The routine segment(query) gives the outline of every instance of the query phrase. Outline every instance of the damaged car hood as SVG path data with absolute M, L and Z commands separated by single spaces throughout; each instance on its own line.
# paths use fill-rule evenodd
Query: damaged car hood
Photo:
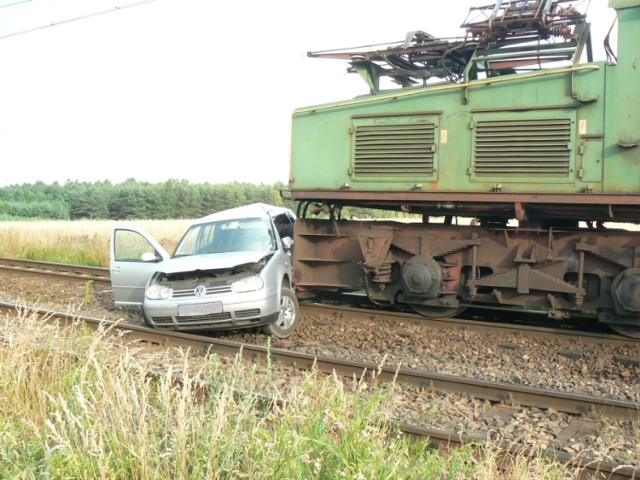
M 274 252 L 268 251 L 248 251 L 244 252 L 234 252 L 194 255 L 182 257 L 175 257 L 163 262 L 161 270 L 165 273 L 174 273 L 199 270 L 209 270 L 228 269 L 240 265 L 255 263 Z

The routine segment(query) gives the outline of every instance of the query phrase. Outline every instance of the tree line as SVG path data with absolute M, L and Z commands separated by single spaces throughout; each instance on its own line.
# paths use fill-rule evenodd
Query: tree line
M 192 184 L 185 180 L 168 180 L 162 183 L 148 183 L 130 179 L 116 185 L 107 180 L 93 183 L 73 181 L 48 184 L 41 182 L 0 187 L 0 219 L 44 219 L 67 220 L 90 219 L 126 220 L 133 219 L 165 219 L 198 218 L 217 211 L 257 202 L 293 207 L 292 202 L 286 202 L 279 193 L 286 188 L 281 182 L 270 185 L 235 182 L 226 184 Z

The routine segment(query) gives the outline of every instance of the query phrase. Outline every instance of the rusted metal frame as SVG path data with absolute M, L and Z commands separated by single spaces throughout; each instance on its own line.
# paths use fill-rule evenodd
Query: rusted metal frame
M 584 250 L 579 250 L 579 257 L 578 280 L 578 289 L 583 291 L 581 296 L 577 292 L 575 296 L 576 302 L 576 306 L 579 307 L 582 305 L 584 298 L 584 292 L 582 288 L 585 270 L 585 254 Z M 582 237 L 580 240 L 580 243 L 586 243 L 586 238 Z
M 378 301 L 374 298 L 371 288 L 369 276 L 369 272 L 367 272 L 366 267 L 362 263 L 363 283 L 364 281 L 365 292 L 369 301 L 374 305 L 379 306 L 386 306 L 385 304 Z
M 389 264 L 388 268 L 384 268 L 384 272 L 381 276 L 382 268 L 391 248 L 393 237 L 393 229 L 386 229 L 384 230 L 364 230 L 358 233 L 358 240 L 362 253 L 364 261 L 360 263 L 365 291 L 370 302 L 379 306 L 383 306 L 386 304 L 381 303 L 375 299 L 371 287 L 371 281 L 384 284 L 391 283 L 392 266 Z
M 608 255 L 604 252 L 601 251 L 598 245 L 594 245 L 587 242 L 586 238 L 581 237 L 580 242 L 576 244 L 576 250 L 582 253 L 589 253 L 599 257 L 617 265 L 621 268 L 630 268 L 636 258 L 637 246 L 629 247 L 633 249 L 627 257 L 622 252 L 615 255 Z M 630 237 L 632 237 L 634 232 L 628 232 Z
M 529 5 L 524 5 L 535 7 L 528 10 L 532 13 L 529 15 L 516 14 L 519 16 L 513 20 L 505 19 L 505 16 L 512 6 L 511 3 L 505 7 L 501 17 L 499 15 L 503 0 L 498 0 L 494 4 L 478 7 L 471 7 L 465 21 L 460 27 L 470 29 L 484 26 L 489 27 L 496 25 L 503 26 L 513 23 L 517 23 L 537 21 L 542 25 L 546 25 L 546 16 L 549 15 L 550 9 L 553 3 L 559 4 L 568 3 L 573 0 L 559 0 L 552 2 L 549 0 L 537 0 L 535 4 L 530 0 L 528 1 Z M 554 17 L 563 17 L 583 19 L 584 15 L 575 13 L 570 15 L 564 12 L 553 13 Z M 473 22 L 468 22 L 469 18 L 473 14 L 477 15 L 483 14 L 486 19 Z M 491 8 L 491 14 L 486 13 Z
M 542 51 L 548 51 L 551 55 L 554 51 L 563 50 L 574 50 L 578 45 L 577 41 L 573 40 L 574 41 L 544 45 L 537 44 L 535 45 L 524 45 L 520 47 L 502 47 L 486 49 L 482 50 L 478 59 L 483 59 L 480 61 L 490 61 L 490 56 L 497 55 L 504 59 L 511 59 L 515 57 L 520 57 L 524 54 L 530 53 L 531 54 L 538 53 Z
M 305 55 L 312 58 L 318 58 L 348 60 L 352 60 L 354 55 L 359 55 L 358 61 L 365 61 L 372 62 L 377 60 L 381 62 L 384 56 L 410 54 L 426 52 L 440 53 L 458 45 L 464 45 L 465 41 L 464 37 L 459 37 L 445 43 L 441 40 L 435 39 L 432 44 L 428 43 L 419 45 L 409 46 L 402 46 L 402 44 L 396 43 L 372 45 L 374 47 L 382 47 L 372 51 L 359 51 L 351 49 L 341 49 L 309 52 Z
M 500 229 L 504 237 L 504 244 L 518 249 L 512 260 L 516 265 L 517 275 L 507 276 L 508 272 L 502 272 L 502 277 L 486 277 L 486 281 L 478 281 L 477 271 L 479 250 L 473 245 L 478 241 L 471 239 L 463 240 L 471 249 L 467 255 L 468 264 L 471 268 L 470 274 L 466 281 L 466 287 L 470 289 L 468 298 L 473 298 L 480 286 L 502 287 L 515 290 L 522 295 L 528 294 L 532 284 L 540 282 L 542 274 L 538 274 L 538 270 L 528 268 L 529 264 L 545 261 L 553 263 L 562 259 L 554 257 L 556 231 L 552 229 L 547 232 L 546 254 L 534 248 L 526 254 L 522 238 L 514 243 L 512 234 L 519 233 L 517 229 Z M 580 237 L 572 233 L 571 235 L 577 242 L 573 249 L 579 257 L 579 262 L 576 266 L 574 280 L 569 283 L 563 281 L 561 276 L 554 276 L 555 280 L 546 291 L 550 306 L 555 310 L 568 309 L 568 305 L 563 306 L 556 301 L 555 293 L 568 294 L 574 298 L 573 305 L 579 307 L 583 305 L 585 296 L 583 285 L 587 269 L 588 256 L 579 254 L 588 251 L 607 260 L 626 266 L 631 266 L 632 249 L 620 253 L 626 260 L 615 261 L 615 257 L 605 252 L 598 254 L 598 245 L 587 244 L 584 235 Z M 358 238 L 360 249 L 366 261 L 360 267 L 360 275 L 368 275 L 362 277 L 367 295 L 373 301 L 379 302 L 381 298 L 371 282 L 372 278 L 369 274 L 376 274 L 382 262 L 391 260 L 386 259 L 392 231 L 384 230 L 376 234 L 377 230 L 360 230 L 356 229 L 352 239 Z M 421 248 L 412 253 L 417 254 L 440 256 L 445 254 L 432 252 L 432 242 L 429 235 L 424 234 L 427 230 L 425 225 L 415 224 L 411 237 L 418 241 Z M 382 250 L 378 248 L 383 243 L 374 242 L 370 253 L 368 253 L 367 238 L 371 237 L 380 240 L 384 239 L 385 246 Z M 632 238 L 637 234 L 619 236 L 621 241 Z M 496 292 L 496 297 L 499 303 L 503 303 L 500 292 Z M 408 303 L 420 303 L 407 298 Z M 546 248 L 536 243 L 538 248 Z M 597 231 L 592 236 L 598 236 Z M 400 244 L 400 250 L 405 248 Z M 386 305 L 389 298 L 385 298 Z
M 371 289 L 371 281 L 378 283 L 392 283 L 391 272 L 391 259 L 389 259 L 390 250 L 393 245 L 393 228 L 385 228 L 381 229 L 362 229 L 357 235 L 358 242 L 365 262 L 360 263 L 364 278 L 365 290 L 369 299 L 379 305 L 374 299 L 374 295 Z M 432 237 L 428 232 L 428 225 L 415 225 L 413 238 L 419 241 L 419 248 L 412 254 L 437 258 L 443 272 L 443 282 L 456 280 L 451 275 L 446 273 L 448 268 L 458 266 L 454 264 L 450 264 L 445 260 L 439 260 L 445 258 L 449 255 L 479 245 L 480 240 L 477 234 L 473 233 L 470 239 L 460 240 L 460 244 L 444 250 L 439 246 L 434 253 L 432 246 Z M 401 302 L 406 303 L 422 303 L 422 298 L 403 295 Z M 443 291 L 440 295 L 457 295 L 460 291 Z M 396 248 L 406 251 L 406 246 L 395 243 Z M 427 303 L 431 301 L 440 306 L 442 300 L 430 299 Z
M 358 235 L 358 240 L 363 256 L 364 260 L 362 267 L 366 281 L 369 273 L 373 274 L 374 278 L 378 277 L 377 283 L 389 283 L 391 272 L 390 267 L 381 268 L 386 264 L 385 260 L 389 252 L 392 243 L 393 235 L 393 230 L 363 230 Z
M 584 252 L 576 246 L 576 250 L 580 251 L 578 274 L 578 281 L 573 293 L 575 298 L 575 306 L 578 307 L 582 306 L 585 294 L 584 288 L 582 287 L 585 269 L 585 259 Z M 562 260 L 554 257 L 552 253 L 555 249 L 554 240 L 554 229 L 550 228 L 548 232 L 548 243 L 547 254 L 544 261 L 551 262 Z M 552 308 L 557 309 L 555 298 L 552 293 L 548 293 L 548 298 Z M 581 237 L 580 242 L 576 245 L 579 245 L 586 242 L 585 237 Z M 537 258 L 536 261 L 529 263 L 537 263 Z M 517 257 L 514 261 L 518 261 Z M 533 258 L 533 251 L 532 253 L 532 260 Z
M 477 262 L 478 245 L 474 244 L 471 249 L 471 276 L 470 281 L 467 282 L 468 285 L 469 296 L 471 300 L 476 296 L 478 288 L 474 286 L 469 286 L 470 285 L 474 285 L 474 283 L 477 279 L 477 272 L 478 260 Z
M 512 263 L 516 265 L 514 269 L 489 277 L 495 279 L 501 276 L 500 282 L 504 282 L 508 275 L 511 275 L 509 285 L 503 283 L 502 286 L 515 289 L 518 294 L 525 295 L 530 293 L 530 278 L 538 271 L 532 269 L 531 265 L 542 262 L 554 262 L 560 260 L 553 256 L 554 246 L 554 232 L 551 228 L 548 232 L 547 250 L 546 255 L 542 256 L 538 254 L 538 244 L 534 243 L 529 254 L 525 256 L 525 243 L 521 242 L 517 243 L 516 250 Z M 580 279 L 576 285 L 568 284 L 557 278 L 556 288 L 548 290 L 548 299 L 552 308 L 558 309 L 559 307 L 553 296 L 554 293 L 569 293 L 575 295 L 575 306 L 579 307 L 583 304 L 585 293 L 582 283 L 585 269 L 585 259 L 583 254 L 580 261 L 578 271 Z M 471 294 L 475 293 L 480 286 L 496 286 L 496 284 L 484 283 L 478 280 L 475 274 L 475 260 L 472 253 L 472 274 L 467 284 Z M 505 240 L 505 245 L 513 246 L 510 233 L 506 228 L 502 230 Z M 495 291 L 496 297 L 501 304 L 501 291 Z M 585 241 L 577 244 L 576 250 L 580 252 L 580 247 Z
M 576 290 L 574 294 L 575 298 L 575 306 L 579 307 L 583 304 L 586 293 L 582 287 L 583 283 L 585 263 L 585 258 L 583 253 L 581 252 L 579 260 L 579 264 L 578 281 L 576 286 Z M 555 250 L 554 233 L 553 227 L 550 227 L 548 234 L 548 244 L 546 261 L 550 262 L 563 260 L 560 258 L 555 258 L 553 255 L 553 251 Z M 558 308 L 556 298 L 549 292 L 548 298 L 552 308 L 555 310 Z

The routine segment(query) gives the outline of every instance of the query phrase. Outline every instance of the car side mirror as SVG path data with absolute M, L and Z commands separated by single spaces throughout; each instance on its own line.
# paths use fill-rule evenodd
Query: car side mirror
M 140 261 L 145 262 L 155 262 L 159 260 L 159 257 L 153 252 L 144 252 L 140 257 Z
M 287 237 L 282 238 L 282 243 L 285 250 L 290 250 L 294 242 L 292 238 L 287 236 Z

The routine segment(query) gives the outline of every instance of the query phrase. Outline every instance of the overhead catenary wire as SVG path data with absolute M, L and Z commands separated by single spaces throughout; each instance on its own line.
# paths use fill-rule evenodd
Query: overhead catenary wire
M 97 16 L 122 10 L 133 7 L 138 6 L 156 1 L 157 0 L 138 0 L 140 1 L 133 2 L 120 6 L 116 6 L 112 8 L 99 11 L 58 21 L 52 21 L 51 23 L 23 30 L 0 36 L 0 40 L 28 33 L 30 33 L 44 29 L 69 23 Z M 32 0 L 26 0 L 22 2 L 17 3 L 25 3 Z
M 18 0 L 12 3 L 0 5 L 0 9 L 10 7 L 17 5 L 31 2 L 32 0 Z

